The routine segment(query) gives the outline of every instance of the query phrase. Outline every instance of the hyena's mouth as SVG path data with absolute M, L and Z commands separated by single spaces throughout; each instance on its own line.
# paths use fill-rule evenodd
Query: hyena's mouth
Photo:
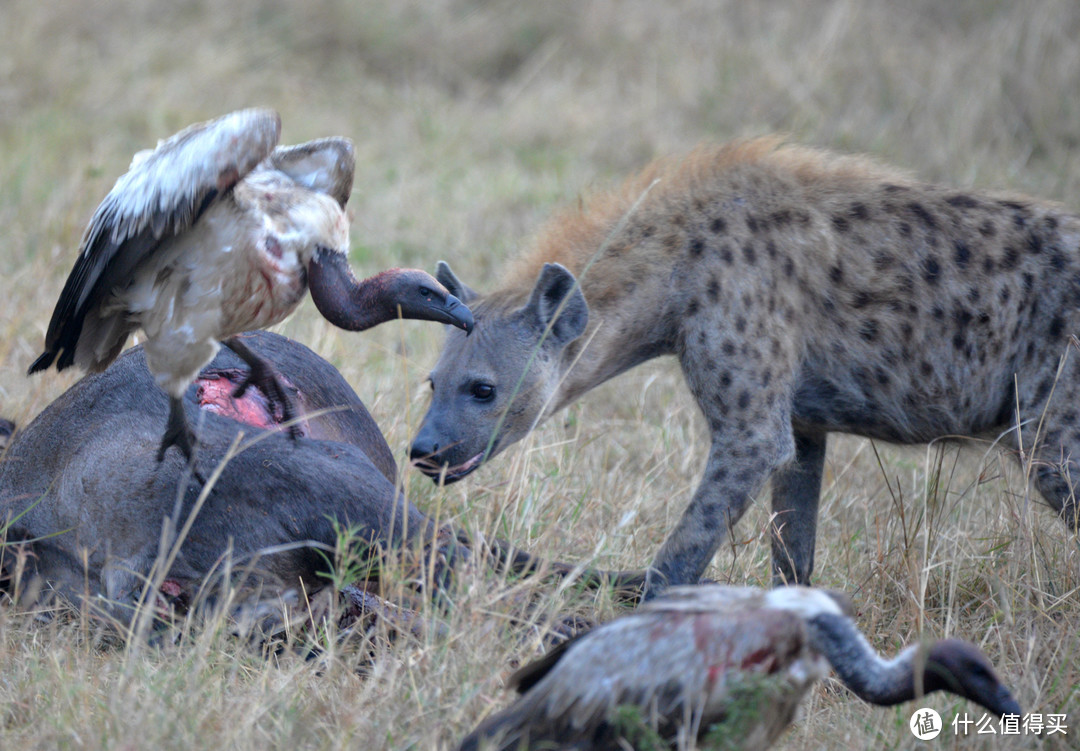
M 463 463 L 452 467 L 443 464 L 439 464 L 429 459 L 420 459 L 412 460 L 411 464 L 424 474 L 437 483 L 441 481 L 447 485 L 460 480 L 475 470 L 483 463 L 484 452 L 481 452 Z

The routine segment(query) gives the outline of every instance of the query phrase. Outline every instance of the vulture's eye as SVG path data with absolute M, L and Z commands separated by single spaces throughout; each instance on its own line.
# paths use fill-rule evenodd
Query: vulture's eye
M 422 297 L 429 298 L 431 297 L 433 293 L 429 288 L 421 286 L 419 289 L 419 292 Z
M 495 391 L 495 387 L 489 383 L 477 382 L 471 386 L 471 393 L 473 397 L 479 401 L 488 401 L 493 398 Z

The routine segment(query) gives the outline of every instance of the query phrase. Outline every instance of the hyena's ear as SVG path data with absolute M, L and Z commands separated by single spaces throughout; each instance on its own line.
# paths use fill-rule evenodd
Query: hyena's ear
M 557 346 L 564 346 L 580 336 L 587 326 L 589 313 L 587 303 L 579 285 L 571 272 L 562 265 L 555 263 L 546 263 L 541 271 L 528 303 L 523 310 L 528 314 L 534 315 L 542 330 L 551 324 L 551 332 L 549 336 Z
M 448 291 L 462 302 L 466 304 L 480 296 L 479 294 L 460 281 L 451 269 L 447 262 L 439 260 L 437 264 L 435 277 Z

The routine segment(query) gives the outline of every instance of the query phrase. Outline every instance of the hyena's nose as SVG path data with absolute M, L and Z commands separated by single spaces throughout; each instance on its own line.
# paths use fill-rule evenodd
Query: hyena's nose
M 436 457 L 440 447 L 439 443 L 425 436 L 422 431 L 414 440 L 410 448 L 410 452 L 409 456 L 412 461 L 421 461 L 425 460 L 431 463 L 438 463 Z

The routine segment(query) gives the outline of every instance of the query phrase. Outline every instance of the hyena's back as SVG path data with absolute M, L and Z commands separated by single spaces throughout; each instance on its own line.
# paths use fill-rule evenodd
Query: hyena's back
M 736 277 L 751 278 L 749 258 L 771 265 L 769 287 L 747 300 L 715 291 L 719 308 L 739 316 L 754 317 L 751 308 L 762 308 L 770 332 L 797 331 L 803 350 L 795 385 L 793 420 L 828 431 L 841 431 L 906 443 L 928 441 L 945 434 L 973 435 L 1001 429 L 1016 419 L 1018 393 L 1021 414 L 1040 410 L 1054 383 L 1057 363 L 1068 335 L 1080 331 L 1077 303 L 1080 299 L 1080 222 L 1057 206 L 1014 197 L 1001 198 L 907 182 L 852 178 L 823 190 L 811 184 L 791 197 L 805 203 L 763 213 L 745 212 L 743 236 L 720 241 L 716 259 L 703 263 L 719 272 L 729 254 L 742 256 L 744 267 Z M 709 300 L 713 277 L 700 275 L 705 290 L 694 299 Z

